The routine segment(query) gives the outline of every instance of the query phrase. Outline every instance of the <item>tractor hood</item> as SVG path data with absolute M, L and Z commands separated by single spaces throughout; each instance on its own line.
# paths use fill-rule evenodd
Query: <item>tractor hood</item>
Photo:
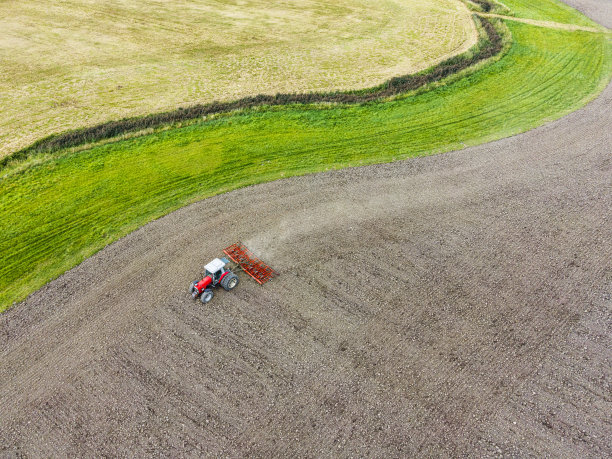
M 201 281 L 196 284 L 196 287 L 199 293 L 200 293 L 204 290 L 212 283 L 212 278 L 209 276 L 205 276 Z

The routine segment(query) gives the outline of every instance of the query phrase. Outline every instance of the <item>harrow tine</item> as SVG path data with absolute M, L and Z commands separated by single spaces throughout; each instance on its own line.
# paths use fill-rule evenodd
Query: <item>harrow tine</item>
M 278 276 L 278 273 L 253 254 L 243 243 L 238 242 L 224 249 L 223 252 L 233 261 L 239 265 L 242 270 L 250 276 L 257 282 L 262 285 L 274 277 Z

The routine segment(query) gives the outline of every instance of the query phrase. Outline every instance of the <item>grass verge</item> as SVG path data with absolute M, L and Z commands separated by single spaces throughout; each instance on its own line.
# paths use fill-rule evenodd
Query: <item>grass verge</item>
M 515 41 L 507 54 L 496 62 L 449 84 L 415 96 L 348 106 L 288 106 L 271 110 L 247 111 L 207 122 L 95 147 L 84 151 L 57 153 L 33 159 L 26 167 L 18 164 L 4 168 L 0 188 L 0 310 L 24 297 L 110 243 L 152 220 L 191 202 L 236 188 L 289 176 L 351 166 L 384 162 L 456 149 L 516 134 L 561 116 L 583 105 L 605 87 L 611 73 L 612 43 L 604 34 L 555 30 L 508 22 Z

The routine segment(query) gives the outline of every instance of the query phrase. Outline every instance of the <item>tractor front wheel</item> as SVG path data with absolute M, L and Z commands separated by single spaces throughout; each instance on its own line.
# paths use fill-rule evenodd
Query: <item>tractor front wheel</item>
M 214 294 L 213 290 L 209 289 L 205 289 L 202 293 L 200 298 L 202 303 L 206 304 L 207 303 L 213 299 Z
M 194 298 L 197 296 L 198 292 L 197 287 L 196 288 L 197 281 L 193 281 L 190 286 L 189 291 L 189 292 Z
M 225 275 L 221 281 L 221 285 L 226 291 L 230 291 L 231 290 L 237 286 L 239 282 L 239 279 L 237 275 L 233 273 L 232 273 Z

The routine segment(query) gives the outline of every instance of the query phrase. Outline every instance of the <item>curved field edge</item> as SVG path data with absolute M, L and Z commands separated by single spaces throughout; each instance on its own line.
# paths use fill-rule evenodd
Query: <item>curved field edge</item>
M 452 57 L 418 73 L 395 77 L 375 87 L 357 90 L 327 92 L 323 93 L 299 93 L 251 96 L 228 102 L 216 102 L 195 105 L 170 111 L 112 121 L 48 136 L 23 149 L 0 159 L 0 171 L 7 166 L 42 153 L 50 153 L 93 143 L 140 131 L 154 129 L 187 121 L 196 120 L 213 115 L 230 113 L 239 110 L 301 104 L 360 104 L 384 99 L 418 90 L 444 80 L 499 55 L 510 40 L 505 29 L 493 25 L 493 20 L 472 15 L 479 35 L 477 43 L 466 52 Z
M 360 105 L 328 107 L 325 111 L 315 107 L 288 107 L 280 111 L 246 112 L 212 121 L 100 146 L 76 153 L 66 153 L 4 177 L 0 183 L 0 230 L 4 237 L 0 243 L 0 306 L 5 308 L 82 261 L 108 244 L 150 221 L 194 201 L 240 187 L 284 177 L 343 167 L 384 162 L 456 149 L 516 134 L 562 116 L 591 100 L 610 81 L 612 46 L 609 38 L 601 34 L 552 30 L 512 22 L 508 24 L 515 38 L 510 50 L 498 61 L 448 85 L 411 97 Z

